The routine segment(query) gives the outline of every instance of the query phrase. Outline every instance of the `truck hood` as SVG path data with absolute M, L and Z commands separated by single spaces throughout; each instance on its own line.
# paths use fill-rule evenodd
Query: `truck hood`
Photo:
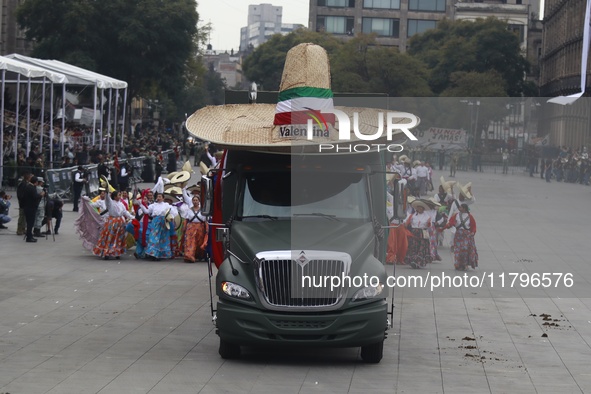
M 333 220 L 325 218 L 310 218 L 288 221 L 283 221 L 233 222 L 231 230 L 231 250 L 246 261 L 251 261 L 256 253 L 264 251 L 293 250 L 311 250 L 336 251 L 348 253 L 355 262 L 373 251 L 374 230 L 371 223 L 350 222 Z

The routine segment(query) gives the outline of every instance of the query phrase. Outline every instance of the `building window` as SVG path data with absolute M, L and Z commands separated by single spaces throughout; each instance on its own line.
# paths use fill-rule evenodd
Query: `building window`
M 520 44 L 524 44 L 524 25 L 513 24 L 509 24 L 508 27 L 509 31 L 513 32 L 518 38 Z
M 388 9 L 400 9 L 400 0 L 364 0 L 363 3 L 363 8 L 367 8 Z
M 371 33 L 375 33 L 379 36 L 385 36 L 397 38 L 399 37 L 399 19 L 368 18 L 362 18 L 362 31 L 367 34 Z
M 354 8 L 355 6 L 355 0 L 318 0 L 317 2 L 317 6 L 336 7 L 347 7 Z
M 325 31 L 329 33 L 336 34 L 346 34 L 351 35 L 355 32 L 353 31 L 354 25 L 354 17 L 324 16 L 317 16 L 317 31 Z
M 445 12 L 446 4 L 446 0 L 409 0 L 409 10 L 416 11 L 430 11 Z
M 407 37 L 411 37 L 416 34 L 420 34 L 430 29 L 435 29 L 437 21 L 433 20 L 424 20 L 408 19 Z

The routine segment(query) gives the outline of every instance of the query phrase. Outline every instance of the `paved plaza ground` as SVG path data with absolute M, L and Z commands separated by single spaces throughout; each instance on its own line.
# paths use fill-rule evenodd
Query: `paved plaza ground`
M 471 181 L 477 201 L 471 210 L 478 223 L 477 243 L 481 266 L 467 272 L 466 280 L 476 276 L 468 285 L 421 289 L 410 287 L 396 289 L 393 326 L 386 341 L 384 358 L 379 365 L 366 365 L 360 360 L 359 349 L 309 349 L 287 350 L 244 349 L 241 360 L 224 361 L 218 355 L 218 338 L 211 322 L 207 267 L 204 263 L 186 264 L 181 261 L 139 261 L 129 255 L 120 260 L 101 261 L 83 249 L 72 225 L 76 217 L 71 204 L 66 204 L 60 235 L 29 244 L 15 234 L 17 209 L 13 206 L 8 230 L 0 230 L 0 393 L 20 394 L 141 393 L 366 393 L 591 393 L 591 207 L 591 187 L 543 181 L 518 171 L 512 174 L 457 172 L 457 179 L 464 183 Z M 460 277 L 465 273 L 454 271 L 448 244 L 440 250 L 443 260 L 421 271 L 397 265 L 397 276 L 419 275 L 433 285 L 433 277 Z

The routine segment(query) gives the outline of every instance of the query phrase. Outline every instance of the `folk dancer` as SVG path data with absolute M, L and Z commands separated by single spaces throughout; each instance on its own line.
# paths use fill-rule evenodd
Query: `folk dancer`
M 476 233 L 476 222 L 474 218 L 469 212 L 469 208 L 467 204 L 461 204 L 459 210 L 454 216 L 450 216 L 449 221 L 445 228 L 454 227 L 456 230 L 453 241 L 454 257 L 455 261 L 454 266 L 456 270 L 465 270 L 470 265 L 474 270 L 478 265 L 478 255 L 475 243 L 474 237 Z
M 187 221 L 184 237 L 184 261 L 188 263 L 194 263 L 198 257 L 202 257 L 205 253 L 207 247 L 209 226 L 206 217 L 201 214 L 200 198 L 196 195 L 190 196 L 186 188 L 183 188 L 183 193 L 184 203 L 181 210 L 181 216 Z
M 139 206 L 143 213 L 153 217 L 149 225 L 149 234 L 145 251 L 145 255 L 152 260 L 169 259 L 173 257 L 171 245 L 170 230 L 170 226 L 175 224 L 171 223 L 176 215 L 178 214 L 177 209 L 164 201 L 164 197 L 162 193 L 155 193 L 155 202 L 147 206 L 147 199 L 144 200 L 144 204 Z
M 417 199 L 411 203 L 412 207 L 415 211 L 405 220 L 405 226 L 410 233 L 408 237 L 408 247 L 404 262 L 414 268 L 422 268 L 432 261 L 430 246 L 429 232 L 428 230 L 431 225 L 431 215 L 425 212 L 430 207 L 424 202 Z
M 150 215 L 144 213 L 144 212 L 140 207 L 143 205 L 146 209 L 150 204 L 154 203 L 154 193 L 149 189 L 145 189 L 134 201 L 134 208 L 136 213 L 136 217 L 128 226 L 127 231 L 133 235 L 136 242 L 136 248 L 133 256 L 137 259 L 146 257 L 145 252 L 151 229 L 149 225 L 151 220 Z
M 126 233 L 126 220 L 132 220 L 133 216 L 128 211 L 124 204 L 120 200 L 120 196 L 118 191 L 114 191 L 110 195 L 106 195 L 105 199 L 106 217 L 98 242 L 93 251 L 95 255 L 107 260 L 112 256 L 119 260 L 121 255 L 125 253 L 126 245 L 125 241 Z

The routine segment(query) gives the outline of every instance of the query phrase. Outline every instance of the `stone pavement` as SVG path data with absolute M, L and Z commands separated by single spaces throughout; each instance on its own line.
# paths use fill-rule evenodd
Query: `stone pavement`
M 458 172 L 458 181 L 471 182 L 477 199 L 472 211 L 478 223 L 477 243 L 481 266 L 466 277 L 493 278 L 482 285 L 423 289 L 411 287 L 395 289 L 394 327 L 389 332 L 382 363 L 368 366 L 360 361 L 358 349 L 317 350 L 245 349 L 242 359 L 224 362 L 217 354 L 218 341 L 210 316 L 207 267 L 203 263 L 185 264 L 181 261 L 137 261 L 130 254 L 121 260 L 102 261 L 83 250 L 72 227 L 75 216 L 68 203 L 60 235 L 28 245 L 15 234 L 17 209 L 13 206 L 9 230 L 0 230 L 0 393 L 24 394 L 135 393 L 308 393 L 312 392 L 355 393 L 591 393 L 591 286 L 590 187 L 544 181 L 529 176 Z M 400 277 L 412 275 L 461 277 L 464 273 L 454 271 L 448 245 L 441 249 L 443 262 L 433 264 L 427 269 L 417 270 L 397 265 L 396 272 Z M 573 285 L 563 276 L 558 281 L 558 274 L 572 274 Z M 539 287 L 549 279 L 551 287 Z

